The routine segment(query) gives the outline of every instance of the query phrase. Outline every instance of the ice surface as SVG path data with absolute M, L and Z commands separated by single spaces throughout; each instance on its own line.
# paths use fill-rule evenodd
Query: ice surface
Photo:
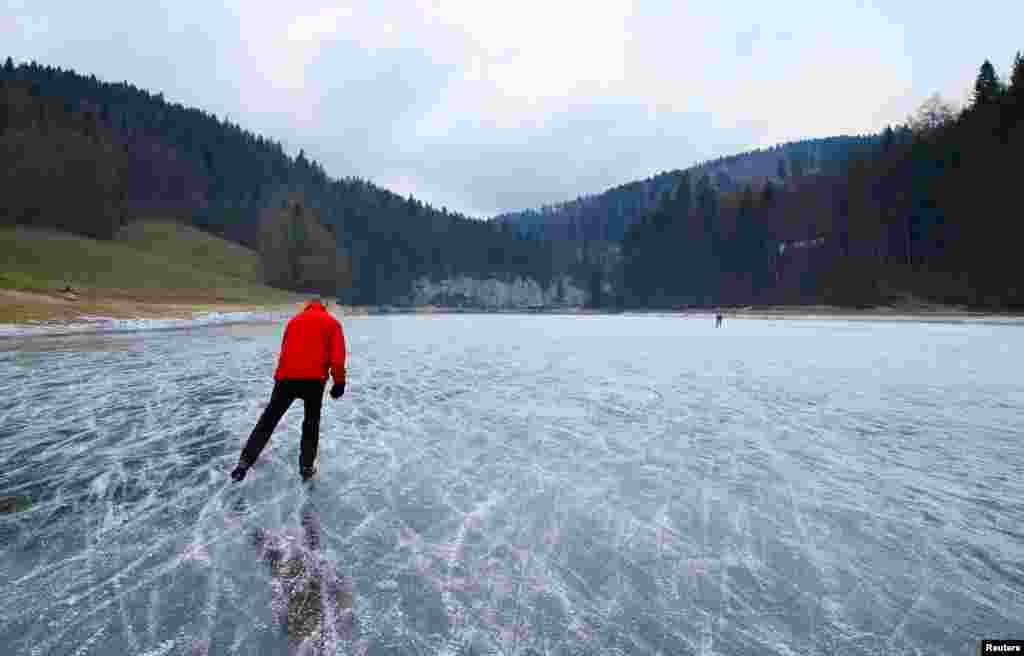
M 0 339 L 0 495 L 30 494 L 32 508 L 0 519 L 0 639 L 5 654 L 632 654 L 966 654 L 978 638 L 1024 636 L 1024 385 L 1015 356 L 1024 350 L 1024 327 L 1000 325 L 730 320 L 715 330 L 712 319 L 447 315 L 346 318 L 350 354 L 347 396 L 324 402 L 319 481 L 304 488 L 297 473 L 301 402 L 292 407 L 244 484 L 230 484 L 227 473 L 269 396 L 283 324 L 218 325 L 193 330 Z

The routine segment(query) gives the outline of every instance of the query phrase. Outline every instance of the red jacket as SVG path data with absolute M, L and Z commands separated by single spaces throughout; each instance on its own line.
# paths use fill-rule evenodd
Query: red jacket
M 288 379 L 316 379 L 326 382 L 329 371 L 336 383 L 345 382 L 345 365 L 346 351 L 344 335 L 339 321 L 327 312 L 324 306 L 316 302 L 310 302 L 305 309 L 288 322 L 283 339 L 279 362 L 274 375 L 275 380 Z

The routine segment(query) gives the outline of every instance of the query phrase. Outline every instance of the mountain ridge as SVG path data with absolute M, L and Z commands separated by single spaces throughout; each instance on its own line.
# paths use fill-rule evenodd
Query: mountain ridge
M 492 220 L 507 224 L 519 233 L 549 239 L 577 239 L 621 241 L 629 227 L 639 222 L 644 214 L 654 210 L 662 197 L 675 191 L 684 174 L 688 174 L 693 184 L 704 175 L 708 175 L 717 191 L 727 193 L 737 193 L 745 183 L 760 189 L 766 181 L 783 182 L 779 166 L 784 166 L 784 177 L 837 173 L 849 158 L 870 152 L 882 140 L 880 135 L 845 135 L 801 140 L 755 149 L 700 162 L 687 168 L 664 171 L 645 178 L 614 186 L 597 193 L 585 195 L 564 202 L 495 215 Z

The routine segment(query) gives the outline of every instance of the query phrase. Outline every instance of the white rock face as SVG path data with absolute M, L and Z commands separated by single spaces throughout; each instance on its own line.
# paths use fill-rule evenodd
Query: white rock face
M 461 276 L 457 278 L 434 282 L 423 277 L 414 283 L 412 298 L 414 305 L 470 305 L 496 309 L 523 308 L 532 306 L 557 307 L 580 307 L 586 302 L 586 292 L 573 285 L 569 277 L 554 280 L 546 290 L 533 279 L 516 278 L 512 283 L 492 278 L 482 280 Z M 560 299 L 560 285 L 562 294 Z

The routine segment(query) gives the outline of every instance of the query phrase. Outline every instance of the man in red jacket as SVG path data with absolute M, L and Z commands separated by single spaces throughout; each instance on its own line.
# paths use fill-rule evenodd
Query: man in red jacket
M 300 474 L 304 480 L 309 480 L 315 473 L 322 399 L 329 372 L 335 381 L 329 393 L 333 399 L 341 398 L 345 390 L 345 340 L 340 322 L 327 312 L 323 302 L 318 298 L 309 302 L 304 310 L 290 320 L 286 326 L 278 365 L 274 375 L 275 383 L 270 401 L 252 432 L 231 475 L 236 482 L 242 480 L 265 446 L 276 426 L 295 398 L 304 400 L 304 413 L 300 452 Z

